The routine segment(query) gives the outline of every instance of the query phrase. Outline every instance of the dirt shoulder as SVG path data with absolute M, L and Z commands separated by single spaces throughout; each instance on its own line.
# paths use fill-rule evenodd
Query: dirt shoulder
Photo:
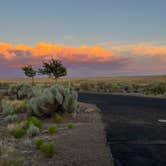
M 65 117 L 67 118 L 63 121 L 69 122 L 69 121 L 73 123 L 75 127 L 72 130 L 62 131 L 54 138 L 57 149 L 57 153 L 54 157 L 54 165 L 61 166 L 113 166 L 112 157 L 109 148 L 106 144 L 106 139 L 105 135 L 104 126 L 101 120 L 101 116 L 99 112 L 97 111 L 96 110 L 95 106 L 87 104 L 81 104 L 81 109 L 82 111 L 73 119 L 69 118 L 71 117 Z M 44 160 L 37 163 L 41 166 L 41 165 L 46 166 L 44 165 L 52 166 L 52 163 L 53 164 L 51 160 L 45 161 Z
M 105 94 L 118 95 L 127 96 L 140 97 L 155 98 L 157 98 L 166 99 L 166 95 L 154 95 L 150 94 L 152 95 L 147 95 L 140 93 L 129 93 L 123 92 L 125 93 L 121 92 L 100 92 L 86 91 L 80 91 L 80 93 L 85 93 L 100 94 Z

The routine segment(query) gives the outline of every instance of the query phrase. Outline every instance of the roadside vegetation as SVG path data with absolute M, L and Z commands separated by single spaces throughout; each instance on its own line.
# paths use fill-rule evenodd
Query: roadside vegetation
M 34 156 L 30 161 L 34 164 L 35 155 L 39 157 L 35 159 L 41 160 L 45 158 L 53 158 L 57 151 L 56 147 L 55 138 L 57 134 L 68 130 L 73 128 L 73 124 L 67 121 L 64 124 L 64 119 L 67 114 L 70 120 L 74 115 L 79 112 L 79 104 L 77 100 L 77 93 L 74 89 L 69 86 L 61 85 L 57 83 L 57 79 L 62 76 L 66 75 L 66 70 L 63 66 L 60 61 L 54 60 L 53 59 L 47 63 L 43 63 L 44 65 L 40 72 L 44 74 L 48 74 L 49 76 L 53 76 L 56 81 L 50 85 L 46 86 L 35 85 L 34 75 L 38 72 L 34 70 L 31 65 L 26 66 L 22 68 L 26 76 L 30 77 L 32 82 L 30 83 L 24 82 L 8 84 L 1 84 L 2 88 L 4 86 L 6 87 L 6 91 L 2 92 L 0 98 L 0 126 L 1 124 L 0 133 L 0 166 L 22 166 L 28 164 L 27 159 L 30 154 Z
M 166 76 L 141 76 L 139 77 L 115 77 L 95 78 L 60 78 L 56 81 L 60 84 L 64 86 L 70 86 L 74 88 L 75 90 L 80 91 L 85 91 L 107 93 L 113 93 L 134 94 L 139 94 L 151 96 L 166 96 Z M 0 88 L 3 89 L 8 88 L 10 84 L 14 83 L 21 82 L 31 83 L 31 80 L 27 79 L 3 79 L 5 80 L 0 80 Z M 35 83 L 39 86 L 49 86 L 55 83 L 55 79 L 51 78 L 35 78 Z
M 0 126 L 1 124 L 0 133 L 0 147 L 1 151 L 0 156 L 0 166 L 9 166 L 14 162 L 19 164 L 17 165 L 23 165 L 26 154 L 23 153 L 21 154 L 22 151 L 27 151 L 27 146 L 22 143 L 28 139 L 30 143 L 26 142 L 28 145 L 28 150 L 31 151 L 30 147 L 34 153 L 39 153 L 39 156 L 46 158 L 52 158 L 56 153 L 56 144 L 53 138 L 62 130 L 60 126 L 63 125 L 64 130 L 68 130 L 73 128 L 73 124 L 68 122 L 64 123 L 64 118 L 66 114 L 72 118 L 74 114 L 79 113 L 79 104 L 77 100 L 77 93 L 73 89 L 68 87 L 64 87 L 63 85 L 55 84 L 47 88 L 43 87 L 33 86 L 27 83 L 22 83 L 18 84 L 13 84 L 9 87 L 8 92 L 2 97 L 1 101 Z M 21 139 L 20 143 L 20 147 L 17 147 L 17 140 Z M 19 156 L 16 158 L 11 156 L 17 154 L 18 152 L 19 149 Z M 9 148 L 9 152 L 8 150 L 4 152 L 2 149 L 7 149 L 5 148 Z M 4 157 L 8 154 L 8 158 Z M 10 149 L 13 149 L 11 154 Z

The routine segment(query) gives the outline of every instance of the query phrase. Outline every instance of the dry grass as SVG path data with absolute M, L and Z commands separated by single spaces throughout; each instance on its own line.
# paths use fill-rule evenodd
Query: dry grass
M 140 76 L 116 77 L 102 77 L 80 78 L 62 78 L 58 80 L 58 82 L 65 83 L 74 83 L 78 84 L 82 82 L 100 82 L 123 83 L 136 83 L 147 84 L 151 83 L 166 82 L 166 75 L 161 75 L 163 76 Z M 0 84 L 7 83 L 14 83 L 27 82 L 31 83 L 31 79 L 27 78 L 10 78 L 8 79 L 0 79 Z M 54 79 L 46 78 L 35 78 L 35 82 L 38 84 L 53 83 L 56 81 Z
M 161 94 L 165 96 L 166 94 L 166 75 L 162 75 L 164 76 L 149 76 L 119 77 L 101 77 L 81 78 L 64 78 L 58 79 L 58 83 L 62 84 L 66 86 L 71 85 L 76 89 L 82 91 L 104 92 L 119 93 L 138 93 L 147 95 L 148 94 L 160 95 Z M 3 88 L 7 85 L 7 86 L 12 83 L 28 82 L 31 83 L 31 79 L 27 78 L 16 78 L 12 79 L 0 79 L 0 86 L 1 90 Z M 45 78 L 36 78 L 35 81 L 36 85 L 47 86 L 51 84 L 57 82 L 53 79 Z

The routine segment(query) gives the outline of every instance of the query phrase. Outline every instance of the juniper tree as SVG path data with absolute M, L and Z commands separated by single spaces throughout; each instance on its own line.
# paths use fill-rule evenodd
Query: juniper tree
M 36 76 L 36 72 L 33 68 L 32 65 L 28 65 L 23 67 L 22 66 L 22 71 L 23 69 L 24 73 L 26 76 L 31 78 L 32 80 L 32 86 L 34 83 L 34 77 Z
M 50 77 L 52 77 L 57 80 L 59 78 L 63 76 L 66 76 L 67 75 L 67 71 L 66 68 L 65 68 L 60 60 L 52 59 L 51 60 L 47 62 L 43 62 L 42 68 L 39 69 L 39 73 L 44 75 L 48 75 L 50 79 Z

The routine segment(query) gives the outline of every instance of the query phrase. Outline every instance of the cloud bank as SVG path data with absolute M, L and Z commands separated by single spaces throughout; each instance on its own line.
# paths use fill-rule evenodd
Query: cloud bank
M 78 48 L 67 46 L 56 45 L 48 43 L 42 42 L 39 43 L 33 47 L 26 45 L 14 45 L 7 43 L 0 42 L 0 77 L 16 77 L 23 76 L 20 70 L 20 67 L 30 63 L 36 67 L 40 66 L 42 61 L 47 60 L 51 58 L 56 58 L 62 60 L 69 72 L 69 76 L 77 77 L 92 76 L 101 76 L 124 75 L 132 75 L 155 74 L 166 74 L 166 46 L 152 45 L 139 44 L 133 45 L 122 45 L 110 46 L 109 51 L 99 46 L 82 46 Z

